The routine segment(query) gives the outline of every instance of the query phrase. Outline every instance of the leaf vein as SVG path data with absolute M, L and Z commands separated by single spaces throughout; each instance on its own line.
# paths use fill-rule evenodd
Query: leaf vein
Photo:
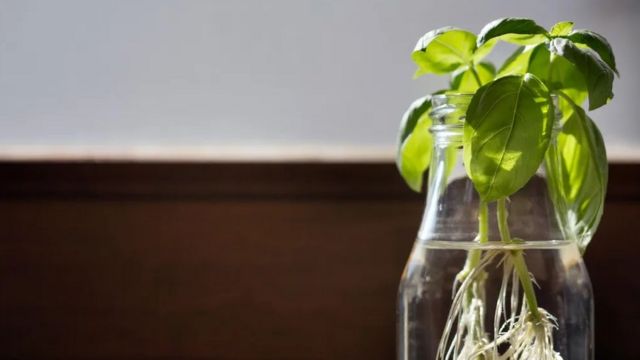
M 514 103 L 514 107 L 511 124 L 507 138 L 502 149 L 499 162 L 497 163 L 490 182 L 489 181 L 489 186 L 487 194 L 491 194 L 494 186 L 496 177 L 499 170 L 502 164 L 506 150 L 511 138 L 513 131 L 515 119 L 520 99 L 520 94 L 524 84 L 524 77 L 522 77 L 518 89 L 516 93 L 516 98 Z

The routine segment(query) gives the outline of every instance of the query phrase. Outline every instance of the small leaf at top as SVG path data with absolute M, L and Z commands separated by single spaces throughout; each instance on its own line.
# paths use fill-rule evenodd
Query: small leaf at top
M 585 30 L 572 31 L 567 38 L 576 43 L 585 45 L 595 51 L 606 64 L 617 74 L 618 74 L 616 66 L 615 57 L 611 46 L 607 40 L 603 36 L 591 31 Z
M 503 18 L 492 21 L 483 28 L 478 36 L 477 41 L 478 47 L 495 38 L 520 45 L 537 44 L 543 42 L 547 37 L 547 31 L 530 19 L 518 18 Z
M 494 79 L 496 70 L 492 64 L 487 62 L 482 62 L 470 68 L 462 68 L 452 74 L 452 78 L 450 87 L 457 92 L 462 93 L 473 93 L 481 86 L 489 82 Z M 475 76 L 473 72 L 473 71 L 475 71 Z
M 608 172 L 606 152 L 602 137 L 597 127 L 580 106 L 576 105 L 562 93 L 559 102 L 565 120 L 562 130 L 558 133 L 555 145 L 550 147 L 546 155 L 545 162 L 549 191 L 563 232 L 566 238 L 575 239 L 582 253 L 593 236 L 602 216 L 608 178 Z
M 429 32 L 419 39 L 412 54 L 412 58 L 418 66 L 415 77 L 430 73 L 443 74 L 451 72 L 463 66 L 467 65 L 472 61 L 474 52 L 476 48 L 476 36 L 467 31 L 450 27 L 440 28 Z
M 562 21 L 564 22 L 559 22 L 554 25 L 551 29 L 550 31 L 550 35 L 555 36 L 565 36 L 569 34 L 573 29 L 574 23 L 569 21 Z
M 562 38 L 556 38 L 551 41 L 550 48 L 551 52 L 562 56 L 575 65 L 585 79 L 589 94 L 589 111 L 606 104 L 613 96 L 612 90 L 614 75 L 613 71 L 605 62 L 600 59 L 596 53 L 588 49 L 582 49 L 575 45 L 572 41 Z
M 480 88 L 473 97 L 467 111 L 463 139 L 465 168 L 481 198 L 485 201 L 493 201 L 510 195 L 524 186 L 535 173 L 542 162 L 549 143 L 554 119 L 553 105 L 548 90 L 542 82 L 531 74 L 502 77 Z
M 424 173 L 427 169 L 431 160 L 432 144 L 432 137 L 429 131 L 431 124 L 431 119 L 428 112 L 431 108 L 431 96 L 428 95 L 413 102 L 403 116 L 400 129 L 397 154 L 396 159 L 396 165 L 401 175 L 410 188 L 417 192 L 421 191 Z

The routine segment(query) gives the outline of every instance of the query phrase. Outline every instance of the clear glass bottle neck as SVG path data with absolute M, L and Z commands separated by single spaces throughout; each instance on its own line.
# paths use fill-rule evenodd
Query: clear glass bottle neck
M 418 236 L 419 241 L 437 240 L 442 241 L 475 241 L 478 234 L 478 217 L 480 210 L 480 199 L 464 167 L 463 160 L 463 128 L 467 107 L 471 99 L 471 95 L 435 95 L 432 101 L 432 110 L 430 114 L 433 124 L 430 130 L 433 135 L 433 148 L 429 174 L 426 206 Z M 528 241 L 549 240 L 564 240 L 557 224 L 555 212 L 548 193 L 544 166 L 541 166 L 535 176 L 519 191 L 509 197 L 507 203 L 509 214 L 509 224 L 514 237 Z M 496 204 L 490 203 L 488 207 L 489 216 L 489 240 L 499 240 L 496 213 Z

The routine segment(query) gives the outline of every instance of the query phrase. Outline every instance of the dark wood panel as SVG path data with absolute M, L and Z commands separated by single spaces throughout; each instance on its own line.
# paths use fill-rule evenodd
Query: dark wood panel
M 640 253 L 640 202 L 620 201 L 609 201 L 606 205 L 602 221 L 597 233 L 584 256 L 593 285 L 594 291 L 596 338 L 596 351 L 597 359 L 638 359 L 638 352 L 635 346 L 635 335 L 640 334 L 640 284 L 638 264 L 635 254 Z
M 0 196 L 8 197 L 45 196 L 104 198 L 189 198 L 203 199 L 220 198 L 301 198 L 366 198 L 377 197 L 415 199 L 415 195 L 403 183 L 392 164 L 384 163 L 351 164 L 345 163 L 227 163 L 212 164 L 204 163 L 73 163 L 36 162 L 27 164 L 16 162 L 0 163 Z
M 398 175 L 394 165 L 389 163 L 179 163 L 60 162 L 0 162 L 0 198 L 51 197 L 96 198 L 108 199 L 129 197 L 138 199 L 187 198 L 201 199 L 222 198 L 306 198 L 386 198 L 420 200 L 420 196 L 410 191 Z M 640 173 L 636 164 L 610 164 L 610 178 L 614 186 L 610 186 L 608 195 L 610 200 L 640 201 Z
M 415 231 L 418 207 L 406 202 L 355 201 L 302 203 L 289 201 L 261 201 L 236 203 L 232 201 L 140 203 L 135 201 L 110 202 L 31 201 L 27 203 L 12 202 L 0 206 L 3 222 L 2 260 L 0 266 L 1 351 L 13 357 L 107 357 L 114 358 L 184 356 L 236 359 L 323 359 L 350 358 L 389 359 L 393 354 L 395 289 Z
M 193 164 L 0 163 L 0 315 L 0 357 L 11 358 L 149 359 L 154 358 L 269 359 L 393 359 L 395 288 L 415 235 L 424 199 L 406 190 L 390 164 Z M 639 250 L 640 210 L 639 165 L 612 166 L 610 193 L 601 229 L 588 252 L 587 261 L 594 284 L 597 319 L 597 349 L 599 358 L 635 359 L 632 335 L 638 333 L 640 282 L 629 275 L 637 273 L 630 252 Z

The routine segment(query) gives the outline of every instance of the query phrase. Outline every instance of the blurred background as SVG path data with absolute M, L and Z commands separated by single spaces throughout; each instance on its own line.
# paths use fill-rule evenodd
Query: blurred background
M 397 128 L 402 114 L 412 100 L 443 87 L 448 79 L 430 76 L 412 80 L 414 66 L 409 57 L 417 39 L 429 30 L 450 24 L 476 32 L 491 19 L 507 16 L 528 17 L 547 27 L 565 19 L 604 35 L 614 48 L 621 77 L 614 84 L 615 100 L 592 115 L 602 130 L 612 165 L 609 192 L 603 225 L 586 257 L 596 290 L 597 358 L 635 359 L 632 336 L 638 332 L 640 284 L 628 277 L 635 272 L 629 249 L 638 249 L 640 205 L 640 123 L 638 119 L 640 2 L 633 0 L 582 0 L 400 1 L 248 0 L 0 1 L 0 288 L 0 358 L 88 358 L 337 359 L 393 359 L 395 290 L 419 223 L 424 199 L 404 186 L 393 166 Z M 513 48 L 501 45 L 493 59 L 503 59 Z
M 315 0 L 169 1 L 165 0 L 133 1 L 26 1 L 0 1 L 0 150 L 7 155 L 48 157 L 57 153 L 73 156 L 124 156 L 135 155 L 159 157 L 191 156 L 221 158 L 242 156 L 248 158 L 392 158 L 399 117 L 413 99 L 443 87 L 448 79 L 431 75 L 413 82 L 414 65 L 409 56 L 418 38 L 430 29 L 451 25 L 478 32 L 490 19 L 507 16 L 526 16 L 548 27 L 561 20 L 573 20 L 578 28 L 592 29 L 607 37 L 614 48 L 622 77 L 615 82 L 615 103 L 593 114 L 601 127 L 613 159 L 640 159 L 640 122 L 635 120 L 635 97 L 640 91 L 640 73 L 634 71 L 640 51 L 635 45 L 640 34 L 640 3 L 632 0 L 514 1 L 331 1 Z M 495 60 L 501 60 L 514 49 L 509 45 L 500 48 Z

